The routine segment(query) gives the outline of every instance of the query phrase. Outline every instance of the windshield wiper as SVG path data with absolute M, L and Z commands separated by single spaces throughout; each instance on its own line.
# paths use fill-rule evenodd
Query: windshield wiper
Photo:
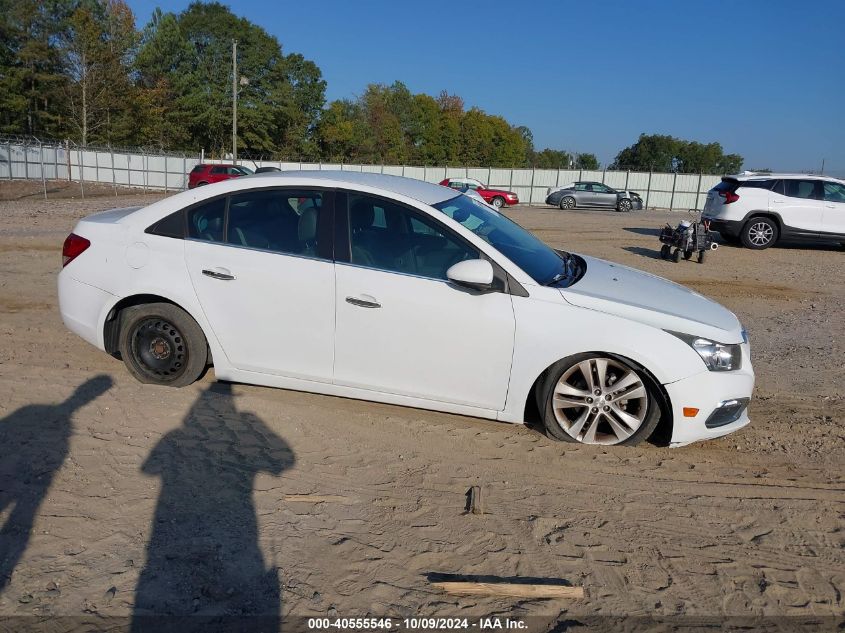
M 552 286 L 565 279 L 574 277 L 575 273 L 576 273 L 577 263 L 575 259 L 570 253 L 563 251 L 556 251 L 561 258 L 563 266 L 563 270 L 543 285 Z

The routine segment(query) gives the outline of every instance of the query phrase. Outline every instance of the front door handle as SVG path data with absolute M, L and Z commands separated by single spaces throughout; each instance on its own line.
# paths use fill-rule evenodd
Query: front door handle
M 366 299 L 355 297 L 347 297 L 346 302 L 352 305 L 365 308 L 380 308 L 381 304 L 377 302 L 374 298 L 369 296 L 370 295 L 365 295 Z
M 227 269 L 223 268 L 217 268 L 213 269 L 203 269 L 202 274 L 214 279 L 230 281 L 235 279 L 235 276 L 230 273 Z

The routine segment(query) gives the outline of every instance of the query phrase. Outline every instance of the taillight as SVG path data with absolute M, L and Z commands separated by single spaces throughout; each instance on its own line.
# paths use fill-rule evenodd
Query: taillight
M 78 235 L 71 233 L 64 242 L 62 251 L 63 267 L 68 265 L 75 258 L 86 250 L 90 245 L 90 241 L 87 239 Z
M 729 204 L 739 200 L 740 196 L 736 193 L 731 191 L 723 191 L 718 194 L 725 199 L 723 204 Z

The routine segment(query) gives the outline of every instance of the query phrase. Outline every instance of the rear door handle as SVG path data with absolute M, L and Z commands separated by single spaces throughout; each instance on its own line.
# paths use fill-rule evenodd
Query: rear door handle
M 350 297 L 346 297 L 346 302 L 352 305 L 360 307 L 373 309 L 374 308 L 380 308 L 381 304 L 377 302 L 374 298 L 367 295 L 363 296 L 367 298 Z
M 202 274 L 214 279 L 230 281 L 228 280 L 234 280 L 235 276 L 231 274 L 229 270 L 224 268 L 216 268 L 212 269 L 203 269 Z

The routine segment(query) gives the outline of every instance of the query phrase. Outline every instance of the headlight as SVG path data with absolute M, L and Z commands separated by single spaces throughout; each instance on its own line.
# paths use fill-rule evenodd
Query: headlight
M 675 336 L 689 345 L 696 351 L 710 371 L 729 371 L 741 369 L 741 344 L 723 344 L 705 338 L 666 330 L 667 332 Z
M 508 198 L 512 198 L 512 199 L 517 197 L 516 194 L 510 193 L 506 195 Z

